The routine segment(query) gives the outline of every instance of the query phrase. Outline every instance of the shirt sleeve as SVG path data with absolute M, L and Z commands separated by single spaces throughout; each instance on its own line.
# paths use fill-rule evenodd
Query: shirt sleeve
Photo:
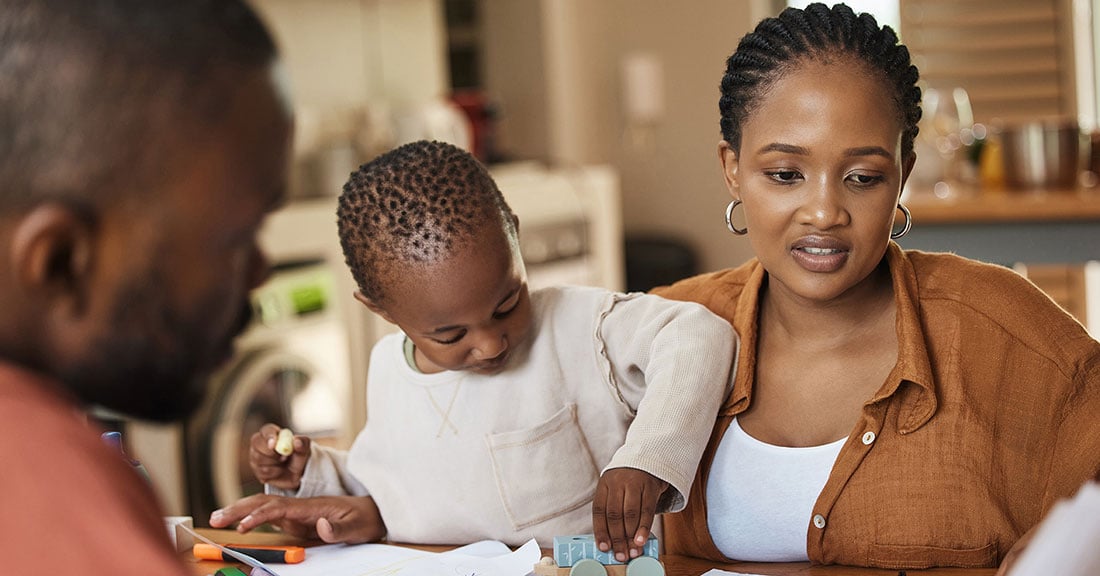
M 597 350 L 608 366 L 612 389 L 635 415 L 624 444 L 615 454 L 606 468 L 630 467 L 643 470 L 669 483 L 675 491 L 667 491 L 659 505 L 659 511 L 678 511 L 684 508 L 699 461 L 709 439 L 721 402 L 731 388 L 739 340 L 729 323 L 698 304 L 672 301 L 646 294 L 616 294 L 603 314 L 597 329 Z
M 350 472 L 347 465 L 348 452 L 311 443 L 311 454 L 303 474 L 298 491 L 281 489 L 270 485 L 265 485 L 265 493 L 302 498 L 320 496 L 367 496 L 369 492 Z

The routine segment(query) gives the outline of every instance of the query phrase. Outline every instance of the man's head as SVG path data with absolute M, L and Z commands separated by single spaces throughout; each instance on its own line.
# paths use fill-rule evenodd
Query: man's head
M 264 215 L 283 199 L 291 132 L 290 108 L 279 79 L 275 46 L 259 19 L 239 0 L 4 0 L 0 5 L 0 295 L 13 308 L 0 322 L 0 358 L 56 378 L 81 400 L 146 418 L 169 419 L 188 414 L 202 398 L 204 377 L 230 355 L 232 338 L 244 324 L 248 291 L 265 278 L 267 266 L 254 238 Z

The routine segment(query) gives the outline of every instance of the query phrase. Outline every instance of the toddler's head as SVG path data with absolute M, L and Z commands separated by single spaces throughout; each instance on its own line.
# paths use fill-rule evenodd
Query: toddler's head
M 357 169 L 345 186 L 339 202 L 338 217 L 339 235 L 345 259 L 360 289 L 355 297 L 388 320 L 399 326 L 414 344 L 417 367 L 422 371 L 466 370 L 492 374 L 504 370 L 513 350 L 528 336 L 531 316 L 524 268 L 518 246 L 517 221 L 485 167 L 469 153 L 446 143 L 419 141 L 396 148 Z

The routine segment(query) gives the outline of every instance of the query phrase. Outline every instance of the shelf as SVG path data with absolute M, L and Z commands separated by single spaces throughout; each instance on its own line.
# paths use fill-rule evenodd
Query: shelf
M 987 191 L 955 199 L 940 199 L 929 193 L 913 193 L 902 202 L 910 209 L 915 225 L 1023 222 L 1034 223 L 1100 221 L 1100 190 L 1055 190 L 1032 192 Z

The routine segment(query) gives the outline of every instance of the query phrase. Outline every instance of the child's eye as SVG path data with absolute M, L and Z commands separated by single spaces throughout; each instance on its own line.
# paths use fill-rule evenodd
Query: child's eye
M 518 306 L 518 298 L 511 306 L 504 310 L 499 310 L 493 314 L 494 319 L 501 319 L 505 318 L 515 311 Z
M 461 340 L 466 334 L 466 330 L 461 330 L 452 337 L 444 339 L 432 338 L 430 339 L 436 342 L 443 345 L 447 345 L 454 344 Z
M 496 319 L 504 319 L 517 309 L 520 302 L 520 295 L 517 293 L 515 298 L 510 303 L 506 303 L 506 309 L 495 311 L 492 318 Z

